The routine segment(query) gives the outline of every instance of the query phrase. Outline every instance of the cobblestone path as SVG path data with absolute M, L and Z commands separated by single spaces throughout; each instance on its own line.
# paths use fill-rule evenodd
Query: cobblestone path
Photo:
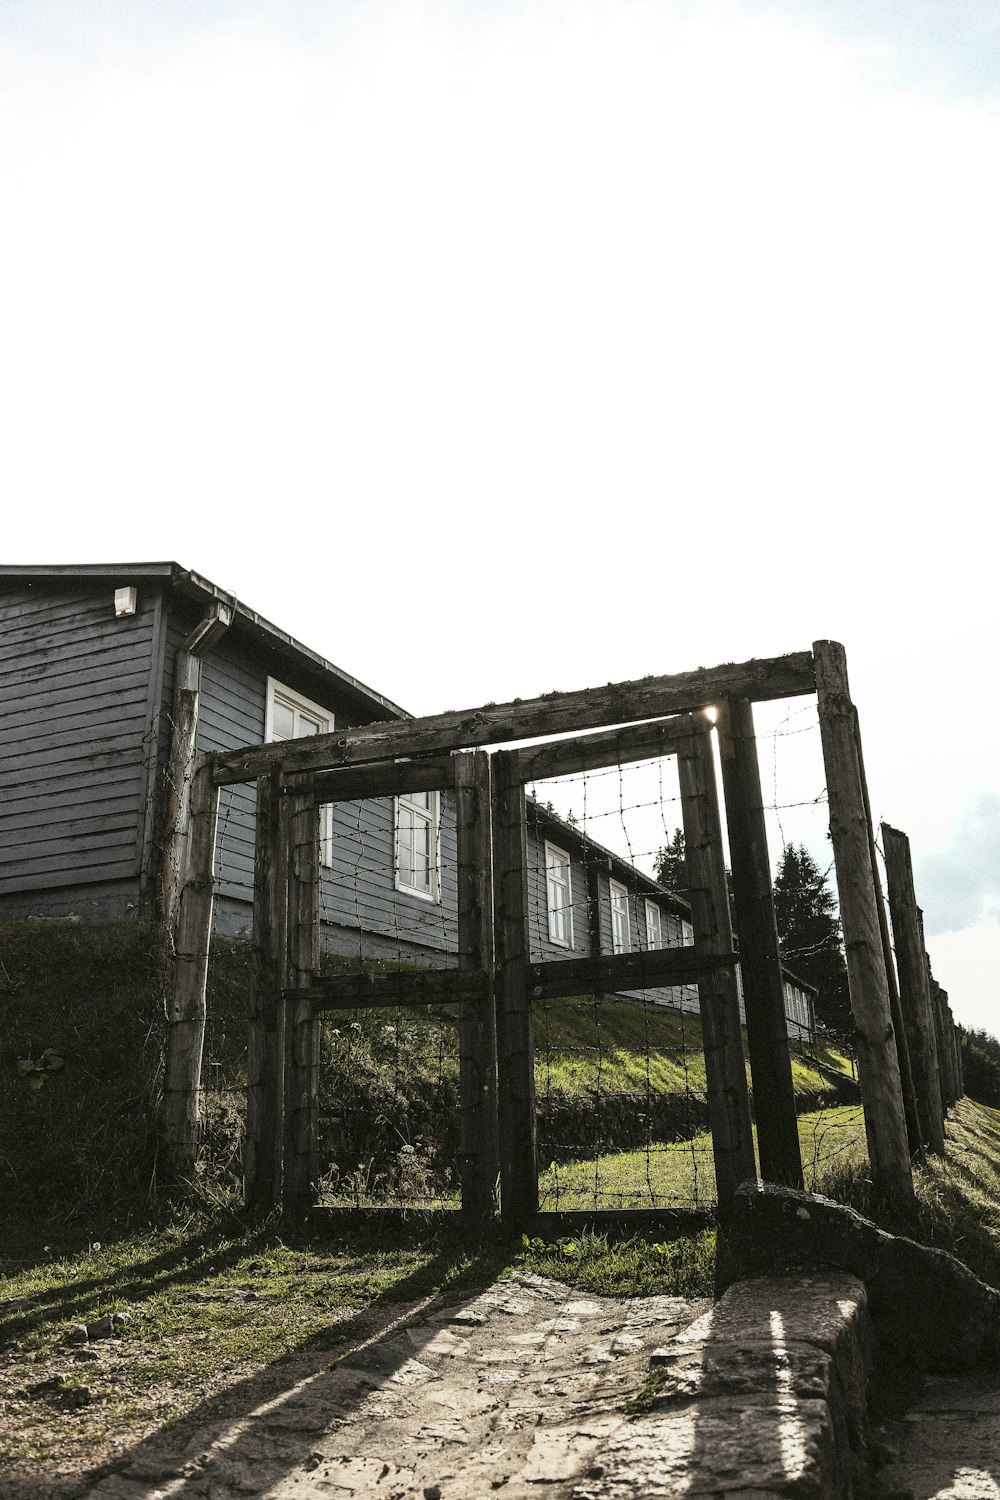
M 389 1331 L 248 1413 L 191 1434 L 164 1434 L 125 1470 L 98 1483 L 87 1500 L 349 1500 L 353 1495 L 395 1500 L 482 1500 L 495 1492 L 508 1500 L 569 1496 L 577 1480 L 593 1472 L 598 1450 L 625 1420 L 625 1407 L 649 1375 L 649 1354 L 709 1307 L 710 1303 L 662 1296 L 628 1301 L 587 1297 L 543 1278 L 526 1275 L 494 1286 L 458 1306 L 424 1305 L 405 1316 Z

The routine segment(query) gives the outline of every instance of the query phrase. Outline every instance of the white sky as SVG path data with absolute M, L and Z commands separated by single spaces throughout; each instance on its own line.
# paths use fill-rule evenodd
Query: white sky
M 875 813 L 910 833 L 936 970 L 960 1019 L 999 1031 L 1000 783 L 994 660 L 1000 321 L 1000 9 L 961 0 L 796 0 L 453 3 L 5 0 L 0 9 L 0 409 L 5 558 L 13 563 L 177 558 L 416 713 L 804 648 L 822 636 L 844 641 L 861 718 Z

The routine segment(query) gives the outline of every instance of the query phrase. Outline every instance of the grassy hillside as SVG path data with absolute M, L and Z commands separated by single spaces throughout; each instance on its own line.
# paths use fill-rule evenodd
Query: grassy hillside
M 9 1211 L 54 1224 L 139 1218 L 149 1209 L 155 1173 L 155 1115 L 165 1023 L 162 977 L 151 957 L 147 930 L 135 922 L 95 928 L 52 923 L 0 924 L 0 1165 L 0 1200 Z M 320 1133 L 332 1188 L 348 1198 L 373 1191 L 423 1197 L 453 1189 L 458 1149 L 458 1050 L 454 1011 L 411 1009 L 346 1013 L 324 1019 Z M 708 1121 L 699 1019 L 605 1000 L 540 1005 L 536 1015 L 539 1139 L 542 1160 L 566 1162 L 700 1135 Z M 241 1172 L 249 954 L 248 944 L 217 941 L 210 966 L 205 1061 L 204 1191 L 215 1196 L 237 1188 Z M 813 1109 L 851 1096 L 850 1062 L 830 1049 L 796 1051 L 793 1065 L 800 1108 Z

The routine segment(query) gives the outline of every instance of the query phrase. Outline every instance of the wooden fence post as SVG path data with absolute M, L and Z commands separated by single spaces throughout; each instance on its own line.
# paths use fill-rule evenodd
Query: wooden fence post
M 196 1165 L 199 1138 L 201 1073 L 206 1011 L 206 991 L 214 898 L 214 861 L 220 790 L 213 785 L 211 762 L 203 760 L 192 777 L 191 788 L 187 871 L 180 897 L 165 1048 L 164 1087 L 160 1121 L 160 1170 L 164 1179 L 190 1177 Z
M 871 807 L 866 775 L 858 714 L 855 707 L 853 711 L 855 740 L 868 836 L 870 861 L 889 997 L 890 1011 L 894 1031 L 907 1137 L 911 1159 L 922 1159 L 927 1137 L 920 1118 L 909 1052 L 908 1032 L 905 1023 L 888 920 L 882 893 L 881 880 Z
M 287 1218 L 301 1218 L 313 1205 L 318 1117 L 319 1022 L 308 996 L 302 995 L 285 1003 L 284 1156 L 282 1195 L 283 1210 Z M 288 873 L 288 988 L 303 989 L 310 985 L 319 968 L 320 948 L 319 908 L 320 832 L 320 807 L 308 796 L 289 796 L 288 822 L 291 849 Z
M 495 922 L 501 1212 L 505 1225 L 516 1225 L 530 1220 L 538 1211 L 537 1136 L 532 1018 L 524 971 L 529 957 L 529 938 L 526 866 L 525 790 L 518 778 L 516 751 L 498 751 L 493 758 Z
M 459 969 L 485 971 L 490 978 L 485 999 L 461 1001 L 459 1006 L 461 1174 L 463 1212 L 475 1221 L 490 1218 L 495 1211 L 499 1168 L 496 1026 L 493 974 L 493 907 L 490 758 L 484 751 L 461 753 L 455 759 L 457 817 L 458 910 Z
M 731 1206 L 737 1185 L 757 1176 L 741 1031 L 736 973 L 734 968 L 714 968 L 698 981 L 710 1120 L 719 1210 L 724 1215 Z M 733 944 L 712 749 L 707 721 L 691 718 L 691 737 L 677 747 L 685 842 L 685 858 L 696 953 L 707 958 L 733 952 Z
M 281 993 L 286 986 L 287 952 L 287 894 L 289 862 L 287 800 L 282 794 L 280 767 L 275 767 L 270 774 L 257 779 L 257 796 L 248 1062 L 247 1129 L 245 1156 L 245 1203 L 255 1217 L 264 1217 L 280 1204 L 283 1136 L 284 1006 Z
M 191 781 L 195 764 L 201 663 L 197 657 L 182 649 L 176 654 L 170 740 L 163 782 L 162 829 L 154 909 L 158 947 L 168 955 L 174 937 L 183 872 L 184 852 L 189 826 Z
M 162 809 L 162 829 L 154 906 L 154 922 L 158 949 L 170 957 L 183 873 L 184 853 L 189 821 L 190 787 L 195 765 L 202 658 L 221 637 L 232 622 L 235 606 L 213 601 L 206 615 L 178 648 L 174 660 L 174 682 L 170 738 L 164 775 L 164 793 Z
M 734 901 L 753 1092 L 753 1105 L 762 1178 L 801 1189 L 803 1180 L 781 964 L 751 703 L 745 699 L 725 699 L 719 706 L 717 723 L 732 868 Z
M 891 1015 L 889 991 L 870 853 L 868 826 L 844 650 L 838 642 L 820 641 L 813 643 L 820 725 L 829 802 L 830 830 L 833 845 L 870 1162 L 876 1184 L 889 1200 L 903 1205 L 913 1199 L 913 1185 L 899 1065 Z
M 955 1040 L 956 1036 L 954 1018 L 948 1000 L 948 992 L 940 989 L 943 1023 L 948 1063 L 947 1067 L 948 1099 L 949 1108 L 958 1101 L 960 1094 L 957 1054 Z
M 906 835 L 883 822 L 881 830 L 886 866 L 888 895 L 899 977 L 904 1021 L 907 1031 L 908 1047 L 923 1138 L 931 1152 L 940 1155 L 944 1150 L 944 1139 L 938 1049 L 923 940 L 915 894 L 909 841 Z

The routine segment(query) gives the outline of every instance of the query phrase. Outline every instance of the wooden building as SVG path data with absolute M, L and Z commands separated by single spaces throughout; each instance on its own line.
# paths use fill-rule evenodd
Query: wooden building
M 198 692 L 195 746 L 199 753 L 407 716 L 402 708 L 314 652 L 197 573 L 167 563 L 0 568 L 0 918 L 77 915 L 90 922 L 149 912 L 161 887 L 176 685 L 196 662 Z M 325 944 L 340 953 L 448 964 L 456 951 L 455 817 L 450 793 L 433 793 L 341 804 L 323 810 L 321 908 Z M 528 844 L 532 942 L 539 958 L 646 950 L 688 941 L 687 904 L 573 826 L 532 802 L 529 813 Z M 216 931 L 233 936 L 249 930 L 253 881 L 254 787 L 242 784 L 223 788 L 218 841 Z M 785 995 L 791 1032 L 812 1034 L 811 996 L 788 976 Z M 697 1009 L 695 989 L 650 991 L 659 1003 Z

